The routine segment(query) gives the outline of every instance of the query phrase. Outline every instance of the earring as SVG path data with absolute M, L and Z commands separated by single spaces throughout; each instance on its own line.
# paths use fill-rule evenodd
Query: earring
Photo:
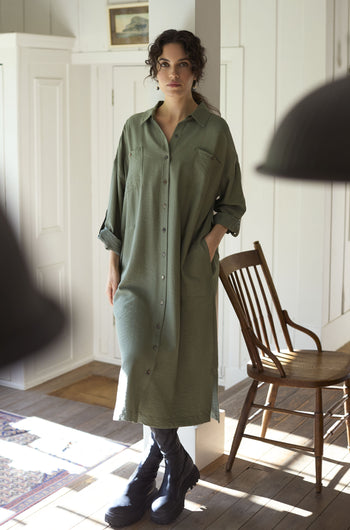
M 197 85 L 197 81 L 195 80 L 194 80 L 192 85 L 192 89 L 195 90 Z

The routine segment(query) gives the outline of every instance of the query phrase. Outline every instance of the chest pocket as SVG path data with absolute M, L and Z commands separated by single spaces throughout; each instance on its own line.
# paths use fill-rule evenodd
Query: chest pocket
M 217 171 L 221 166 L 221 164 L 218 158 L 213 154 L 206 150 L 202 148 L 198 147 L 197 149 L 197 153 L 196 160 L 200 167 L 206 172 Z
M 192 184 L 196 190 L 196 194 L 207 197 L 206 202 L 209 201 L 208 206 L 213 204 L 218 193 L 219 186 L 222 170 L 222 164 L 216 156 L 203 148 L 198 147 L 195 151 L 195 155 L 193 161 Z
M 129 160 L 127 176 L 126 181 L 126 193 L 130 189 L 136 186 L 140 185 L 141 180 L 142 176 L 143 156 L 143 152 L 142 145 L 134 149 L 129 151 Z

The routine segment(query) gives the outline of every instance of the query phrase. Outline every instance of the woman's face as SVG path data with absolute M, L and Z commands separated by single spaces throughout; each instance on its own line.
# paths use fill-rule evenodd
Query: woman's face
M 192 71 L 192 65 L 185 52 L 182 45 L 178 43 L 171 43 L 164 45 L 161 56 L 158 59 L 158 69 L 157 78 L 160 88 L 165 96 L 186 96 L 191 97 L 191 91 L 195 77 L 194 73 Z

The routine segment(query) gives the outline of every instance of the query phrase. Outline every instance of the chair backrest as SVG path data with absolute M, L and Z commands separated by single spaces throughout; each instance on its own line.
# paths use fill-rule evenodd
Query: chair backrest
M 263 371 L 263 366 L 261 360 L 261 355 L 267 355 L 273 360 L 282 377 L 284 375 L 284 371 L 278 359 L 274 356 L 273 351 L 280 351 L 285 348 L 293 352 L 293 347 L 279 299 L 265 258 L 259 242 L 254 242 L 254 250 L 242 252 L 228 256 L 220 261 L 220 278 L 240 322 L 241 328 L 253 366 L 259 371 Z

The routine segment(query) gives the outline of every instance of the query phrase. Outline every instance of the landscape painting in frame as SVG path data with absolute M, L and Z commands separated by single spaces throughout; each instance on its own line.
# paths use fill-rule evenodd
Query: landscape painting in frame
M 149 40 L 149 21 L 148 2 L 140 2 L 138 3 L 118 4 L 109 6 L 108 10 L 109 14 L 110 40 L 110 45 L 112 46 L 139 45 L 148 44 Z

